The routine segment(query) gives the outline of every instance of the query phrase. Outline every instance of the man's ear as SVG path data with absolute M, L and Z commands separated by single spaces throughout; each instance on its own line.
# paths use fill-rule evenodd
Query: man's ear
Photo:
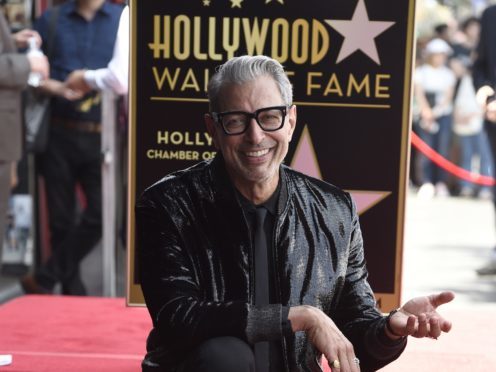
M 288 111 L 288 122 L 290 126 L 289 135 L 289 140 L 290 142 L 296 126 L 297 116 L 297 112 L 296 105 L 292 104 L 294 105 L 291 105 Z
M 207 131 L 211 137 L 215 148 L 218 150 L 220 149 L 217 143 L 218 127 L 215 122 L 211 114 L 207 113 L 204 115 L 204 119 L 206 126 Z

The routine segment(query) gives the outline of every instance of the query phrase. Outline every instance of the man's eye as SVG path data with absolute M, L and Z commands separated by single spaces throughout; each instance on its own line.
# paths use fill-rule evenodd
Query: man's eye
M 259 120 L 262 122 L 266 123 L 279 122 L 281 119 L 281 113 L 278 111 L 268 111 L 270 112 L 265 112 L 260 115 L 259 116 Z
M 241 117 L 231 117 L 229 118 L 225 118 L 224 121 L 224 125 L 230 127 L 235 127 L 244 125 L 245 120 Z

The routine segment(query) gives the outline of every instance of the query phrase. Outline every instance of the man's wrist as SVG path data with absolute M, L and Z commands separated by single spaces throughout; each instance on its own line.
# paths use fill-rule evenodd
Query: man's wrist
M 288 315 L 288 319 L 291 323 L 292 328 L 293 332 L 304 331 L 308 328 L 308 320 L 309 316 L 308 314 L 308 310 L 304 304 L 299 306 L 295 306 L 290 308 Z
M 292 324 L 290 319 L 289 318 L 289 313 L 290 307 L 286 306 L 282 306 L 281 325 L 281 329 L 283 337 L 288 337 L 292 335 L 293 333 Z
M 394 341 L 404 338 L 406 336 L 396 333 L 391 326 L 391 319 L 394 315 L 394 314 L 400 310 L 399 308 L 392 310 L 387 316 L 385 320 L 385 323 L 384 332 L 387 337 Z

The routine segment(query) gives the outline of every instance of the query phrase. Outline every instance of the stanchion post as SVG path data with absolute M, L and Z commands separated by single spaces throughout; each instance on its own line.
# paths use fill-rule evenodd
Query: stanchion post
M 116 97 L 114 93 L 110 91 L 103 91 L 102 94 L 102 202 L 102 218 L 103 222 L 102 245 L 103 295 L 109 297 L 116 297 L 116 161 L 115 163 L 117 149 L 116 144 Z

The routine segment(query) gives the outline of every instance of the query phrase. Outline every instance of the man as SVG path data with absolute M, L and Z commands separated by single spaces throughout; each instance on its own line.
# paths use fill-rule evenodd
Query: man
M 94 90 L 110 90 L 119 95 L 127 94 L 128 90 L 129 45 L 129 8 L 127 5 L 123 10 L 121 15 L 114 47 L 113 56 L 107 67 L 102 68 L 95 70 L 75 70 L 66 78 L 66 85 L 73 90 L 87 92 Z
M 52 97 L 50 133 L 46 151 L 39 159 L 40 168 L 45 180 L 49 214 L 52 253 L 47 262 L 37 269 L 34 276 L 26 276 L 21 282 L 25 293 L 51 293 L 56 283 L 62 283 L 62 294 L 85 295 L 86 291 L 79 274 L 79 263 L 93 248 L 100 239 L 102 234 L 101 199 L 101 100 L 99 92 L 91 91 L 84 95 L 81 91 L 68 89 L 64 82 L 72 71 L 80 69 L 96 69 L 106 67 L 111 59 L 122 6 L 109 3 L 103 0 L 77 0 L 64 3 L 45 12 L 36 23 L 36 27 L 44 40 L 48 37 L 49 24 L 55 19 L 55 34 L 51 56 L 51 79 L 44 82 L 41 88 Z M 77 205 L 75 189 L 79 183 L 85 197 L 85 205 L 81 216 L 76 217 Z
M 24 30 L 17 33 L 12 36 L 2 11 L 0 11 L 0 267 L 4 240 L 5 222 L 10 191 L 14 183 L 16 162 L 21 158 L 22 148 L 22 124 L 21 91 L 26 87 L 30 72 L 40 73 L 43 78 L 47 78 L 49 66 L 45 56 L 28 56 L 17 52 L 17 48 L 26 48 L 29 37 L 34 37 L 41 43 L 38 33 L 31 30 Z
M 376 308 L 374 297 L 367 280 L 362 239 L 356 210 L 350 195 L 327 183 L 304 175 L 282 165 L 296 124 L 296 108 L 292 103 L 292 87 L 281 65 L 271 58 L 262 56 L 232 58 L 218 69 L 208 86 L 211 113 L 205 116 L 206 126 L 218 151 L 215 159 L 169 175 L 145 191 L 136 205 L 137 238 L 141 286 L 154 326 L 147 343 L 148 352 L 142 365 L 144 371 L 319 371 L 322 353 L 336 371 L 368 371 L 378 369 L 398 357 L 406 345 L 406 335 L 437 338 L 443 332 L 449 331 L 451 324 L 436 313 L 436 307 L 452 300 L 452 292 L 412 300 L 385 319 Z
M 494 99 L 496 84 L 496 46 L 493 44 L 496 37 L 496 4 L 489 7 L 483 12 L 480 23 L 480 36 L 476 56 L 477 56 L 473 67 L 473 78 L 475 87 L 477 91 L 477 98 L 479 102 L 485 110 L 485 129 L 487 133 L 490 145 L 492 151 L 493 165 L 496 164 L 496 102 Z M 488 262 L 482 267 L 476 270 L 479 275 L 496 275 L 496 246 L 492 252 Z M 496 184 L 493 189 L 493 200 L 496 209 Z

